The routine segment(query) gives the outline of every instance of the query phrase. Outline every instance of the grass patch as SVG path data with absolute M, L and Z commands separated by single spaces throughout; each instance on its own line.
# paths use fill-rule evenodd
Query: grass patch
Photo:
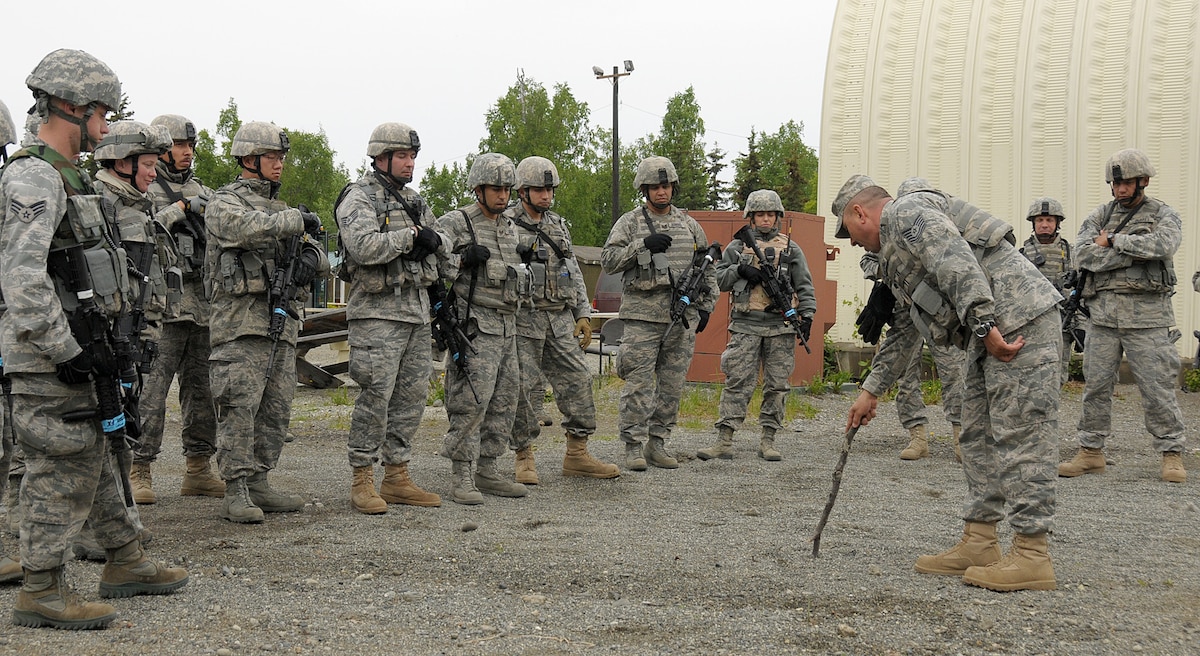
M 345 386 L 337 387 L 329 393 L 329 397 L 331 404 L 338 406 L 349 406 L 354 404 L 354 400 L 350 398 L 349 388 Z

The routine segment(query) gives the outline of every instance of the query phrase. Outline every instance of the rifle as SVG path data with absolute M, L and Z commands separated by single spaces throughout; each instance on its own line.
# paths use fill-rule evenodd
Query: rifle
M 664 332 L 660 344 L 664 343 L 667 337 L 675 325 L 681 323 L 685 329 L 690 328 L 685 317 L 686 310 L 699 294 L 710 292 L 711 288 L 704 284 L 704 274 L 714 261 L 721 256 L 721 245 L 714 241 L 702 255 L 693 258 L 693 263 L 679 280 L 673 290 L 674 298 L 670 310 L 670 323 Z
M 812 353 L 807 340 L 802 331 L 799 316 L 792 304 L 792 299 L 795 293 L 791 283 L 790 277 L 781 279 L 775 266 L 766 258 L 753 233 L 754 231 L 747 224 L 733 236 L 740 239 L 746 244 L 751 246 L 759 262 L 759 270 L 763 275 L 763 280 L 761 284 L 771 303 L 767 310 L 776 309 L 782 316 L 784 321 L 795 333 L 802 346 L 808 354 Z
M 455 304 L 447 291 L 445 284 L 440 279 L 429 286 L 431 325 L 432 336 L 439 350 L 447 351 L 474 396 L 476 404 L 480 400 L 471 380 L 467 352 L 473 354 L 477 353 L 468 335 L 464 332 L 462 322 L 459 320 Z
M 1077 275 L 1067 277 L 1063 285 L 1064 289 L 1071 289 L 1067 301 L 1060 310 L 1062 321 L 1062 331 L 1070 335 L 1075 344 L 1076 352 L 1084 353 L 1084 341 L 1080 333 L 1084 332 L 1078 327 L 1078 315 L 1081 314 L 1090 319 L 1090 311 L 1087 306 L 1082 304 L 1082 293 L 1088 276 L 1091 272 L 1084 269 L 1079 271 Z
M 272 348 L 265 376 L 270 377 L 279 342 L 284 330 L 288 316 L 298 321 L 300 318 L 290 304 L 296 293 L 296 284 L 293 278 L 301 242 L 301 235 L 297 234 L 287 239 L 283 260 L 286 266 L 276 266 L 268 296 L 270 311 L 268 335 L 272 342 Z

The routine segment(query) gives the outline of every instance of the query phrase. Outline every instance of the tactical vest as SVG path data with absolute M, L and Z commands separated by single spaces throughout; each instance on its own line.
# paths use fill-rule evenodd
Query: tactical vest
M 113 236 L 116 231 L 116 212 L 112 202 L 90 188 L 80 170 L 71 162 L 48 146 L 38 145 L 19 150 L 9 158 L 8 164 L 25 157 L 40 159 L 55 168 L 61 176 L 67 196 L 67 208 L 51 240 L 47 268 L 65 312 L 70 314 L 78 307 L 80 295 L 71 286 L 90 285 L 95 303 L 112 320 L 123 312 L 130 285 L 125 265 L 126 253 Z M 68 270 L 67 259 L 69 253 L 81 252 L 90 280 L 72 281 L 72 273 Z
M 561 224 L 563 218 L 547 211 L 539 223 L 528 222 L 525 214 L 515 215 L 511 218 L 518 228 L 517 233 L 520 244 L 531 249 L 532 255 L 529 265 L 531 280 L 531 296 L 538 307 L 549 307 L 574 306 L 577 301 L 575 294 L 576 289 L 568 263 L 573 256 L 570 241 Z
M 697 253 L 708 246 L 697 241 L 686 220 L 687 214 L 683 210 L 673 207 L 667 217 L 651 216 L 644 206 L 633 212 L 631 219 L 635 222 L 632 243 L 638 243 L 651 234 L 660 233 L 672 236 L 672 246 L 664 253 L 652 254 L 645 248 L 638 250 L 635 266 L 623 271 L 623 285 L 628 289 L 647 291 L 663 288 L 671 290 L 674 286 L 674 272 L 682 273 L 688 269 Z M 682 248 L 689 240 L 692 248 Z
M 214 247 L 214 240 L 209 240 L 209 248 L 215 250 L 215 257 L 206 258 L 206 266 L 211 267 L 211 275 L 206 276 L 206 293 L 209 299 L 213 298 L 212 287 L 219 284 L 224 292 L 236 297 L 269 293 L 275 268 L 282 255 L 282 241 L 271 238 L 264 246 L 254 249 L 226 248 Z M 233 190 L 232 194 L 247 210 L 277 212 L 287 208 L 282 201 L 270 201 L 271 207 L 258 207 L 248 201 L 243 194 Z M 240 179 L 225 187 L 245 186 L 245 182 Z
M 742 313 L 753 311 L 764 311 L 773 304 L 761 284 L 753 285 L 748 284 L 741 292 L 735 291 L 733 298 L 734 311 Z M 768 258 L 780 277 L 788 276 L 787 265 L 783 260 L 783 256 L 787 253 L 790 243 L 788 237 L 781 233 L 777 233 L 772 239 L 759 242 L 759 247 Z M 751 266 L 758 267 L 759 261 L 751 245 L 743 245 L 743 260 Z M 798 306 L 798 300 L 794 294 L 791 299 L 793 309 Z
M 154 219 L 152 202 L 148 198 L 134 199 L 121 194 L 103 179 L 96 187 L 116 208 L 118 238 L 126 252 L 130 266 L 136 270 L 130 284 L 130 300 L 133 305 L 143 301 L 143 309 L 149 319 L 156 320 L 177 310 L 182 300 L 182 272 L 176 265 L 177 257 L 173 240 L 162 225 Z M 143 284 L 150 286 L 148 291 L 143 291 Z
M 1023 245 L 1020 251 L 1061 293 L 1064 276 L 1071 267 L 1070 244 L 1059 235 L 1051 244 L 1041 244 L 1035 236 L 1031 236 Z
M 355 262 L 342 244 L 339 225 L 338 245 L 341 262 L 337 276 L 355 289 L 368 293 L 377 294 L 394 289 L 398 294 L 401 288 L 411 286 L 427 286 L 438 279 L 436 254 L 432 253 L 419 261 L 398 257 L 383 265 L 362 265 Z M 422 225 L 409 215 L 404 204 L 400 202 L 378 182 L 364 182 L 360 180 L 346 186 L 340 194 L 334 206 L 335 221 L 338 208 L 351 188 L 358 185 L 372 201 L 379 232 L 387 232 L 406 230 Z M 424 205 L 417 197 L 414 210 L 419 216 Z
M 898 299 L 910 305 L 909 311 L 914 324 L 923 337 L 937 344 L 964 347 L 966 339 L 966 332 L 951 301 L 939 290 L 924 280 L 928 272 L 918 258 L 910 256 L 898 256 L 896 241 L 890 238 L 882 246 L 879 259 L 881 276 L 897 294 Z M 977 261 L 981 261 L 986 251 L 1006 241 L 1015 246 L 1015 237 L 1010 224 L 965 201 L 931 189 L 914 189 L 902 194 L 922 192 L 938 195 L 945 203 L 944 212 L 970 246 Z
M 1083 292 L 1084 298 L 1094 297 L 1099 291 L 1109 291 L 1120 294 L 1163 294 L 1173 292 L 1177 279 L 1172 262 L 1169 258 L 1165 260 L 1143 260 L 1135 259 L 1128 267 L 1092 273 L 1087 279 Z M 1157 199 L 1147 198 L 1117 234 L 1135 235 L 1152 233 L 1168 207 Z M 1115 201 L 1112 203 L 1102 229 L 1114 230 L 1112 218 Z

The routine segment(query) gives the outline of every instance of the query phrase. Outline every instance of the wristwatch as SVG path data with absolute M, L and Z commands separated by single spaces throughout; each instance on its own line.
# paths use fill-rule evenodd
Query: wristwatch
M 974 330 L 975 336 L 981 339 L 985 338 L 995 326 L 995 322 L 989 319 L 988 320 L 984 320 L 979 323 Z

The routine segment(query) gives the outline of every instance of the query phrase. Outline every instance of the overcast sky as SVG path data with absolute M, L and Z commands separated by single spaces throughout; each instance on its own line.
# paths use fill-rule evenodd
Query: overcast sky
M 432 0 L 301 2 L 144 2 L 140 0 L 105 4 L 62 0 L 52 3 L 8 3 L 0 12 L 6 43 L 0 61 L 0 94 L 20 127 L 33 100 L 23 80 L 45 53 L 60 47 L 84 49 L 115 69 L 138 119 L 147 122 L 161 113 L 179 113 L 212 132 L 219 112 L 232 96 L 243 120 L 269 120 L 291 129 L 326 132 L 340 162 L 353 172 L 363 160 L 368 134 L 377 123 L 397 120 L 412 125 L 421 135 L 420 173 L 430 165 L 464 160 L 484 134 L 484 112 L 515 83 L 518 70 L 549 88 L 566 82 L 576 98 L 588 104 L 595 124 L 611 128 L 612 89 L 609 81 L 594 79 L 593 64 L 608 72 L 628 58 L 636 69 L 620 82 L 620 136 L 623 144 L 658 130 L 667 98 L 693 85 L 707 130 L 706 144 L 719 144 L 732 157 L 745 150 L 750 128 L 772 132 L 789 119 L 803 123 L 805 143 L 818 149 L 824 71 L 835 0 L 743 0 L 715 5 L 691 2 L 589 2 Z M 53 26 L 39 24 L 48 11 Z

